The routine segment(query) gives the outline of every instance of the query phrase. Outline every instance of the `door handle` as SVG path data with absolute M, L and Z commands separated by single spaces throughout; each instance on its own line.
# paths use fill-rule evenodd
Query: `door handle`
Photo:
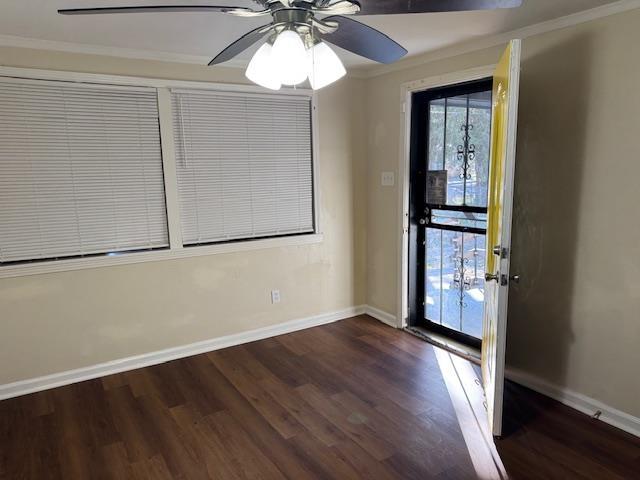
M 485 273 L 485 281 L 489 282 L 490 281 L 494 281 L 498 282 L 500 278 L 500 275 L 498 274 Z
M 504 286 L 508 285 L 507 275 L 485 273 L 485 281 L 487 282 L 491 281 L 495 281 L 500 283 L 500 285 Z M 520 283 L 520 275 L 513 275 L 509 277 L 509 280 L 515 283 Z

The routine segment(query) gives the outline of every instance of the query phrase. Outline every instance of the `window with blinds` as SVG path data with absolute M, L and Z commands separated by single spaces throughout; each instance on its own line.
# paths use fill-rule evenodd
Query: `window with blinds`
M 52 81 L 16 80 L 0 78 L 0 263 L 6 263 L 168 247 L 168 235 L 156 89 L 107 86 Z
M 174 136 L 183 243 L 193 245 L 234 240 L 307 233 L 314 232 L 311 103 L 309 96 L 285 95 L 264 95 L 241 92 L 186 90 L 172 90 Z

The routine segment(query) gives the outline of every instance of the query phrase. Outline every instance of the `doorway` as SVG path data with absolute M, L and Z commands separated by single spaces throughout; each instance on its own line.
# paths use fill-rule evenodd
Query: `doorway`
M 487 211 L 490 157 L 492 93 L 493 78 L 414 93 L 412 97 L 409 213 L 409 326 L 422 327 L 476 348 L 481 346 L 484 300 Z

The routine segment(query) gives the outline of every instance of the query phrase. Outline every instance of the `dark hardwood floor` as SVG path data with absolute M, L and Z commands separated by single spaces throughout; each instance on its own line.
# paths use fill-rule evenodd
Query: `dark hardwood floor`
M 603 479 L 640 478 L 640 440 L 516 385 L 507 384 L 507 436 L 493 445 L 482 416 L 482 394 L 472 365 L 410 335 L 363 316 L 325 326 L 0 402 L 0 479 L 282 479 L 483 479 L 508 477 L 518 479 Z

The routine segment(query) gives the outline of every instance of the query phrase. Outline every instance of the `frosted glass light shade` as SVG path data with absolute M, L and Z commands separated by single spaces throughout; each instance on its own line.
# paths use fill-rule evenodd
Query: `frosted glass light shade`
M 273 48 L 269 43 L 265 43 L 256 51 L 249 64 L 245 73 L 246 78 L 259 85 L 272 90 L 279 90 L 282 86 L 278 74 L 278 69 L 273 63 Z
M 277 72 L 280 82 L 285 85 L 296 85 L 305 81 L 308 73 L 308 67 L 307 52 L 299 34 L 291 30 L 285 30 L 279 34 L 274 43 L 272 51 L 273 64 Z
M 320 42 L 315 45 L 308 51 L 309 60 L 309 72 L 308 74 L 311 87 L 315 90 L 322 88 L 336 81 L 345 75 L 346 71 L 341 61 L 334 51 L 324 42 Z

